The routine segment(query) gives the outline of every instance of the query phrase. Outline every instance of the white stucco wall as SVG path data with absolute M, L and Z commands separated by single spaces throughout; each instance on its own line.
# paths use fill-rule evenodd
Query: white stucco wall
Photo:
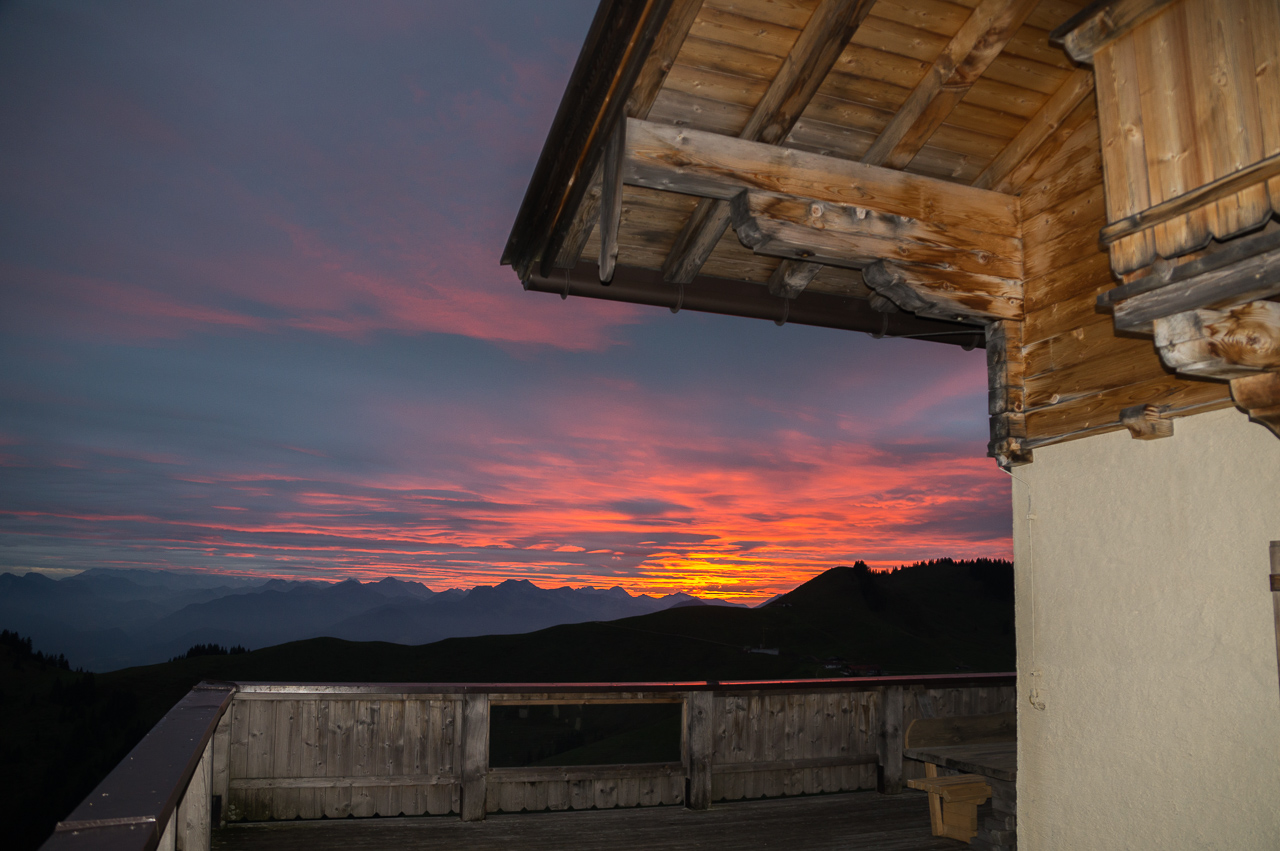
M 1280 692 L 1269 580 L 1269 541 L 1280 540 L 1280 440 L 1233 409 L 1177 420 L 1173 438 L 1137 442 L 1124 431 L 1035 450 L 1034 464 L 1013 469 L 1019 692 L 1018 844 L 1023 851 L 1055 849 L 1280 849 Z M 1031 688 L 1037 688 L 1042 711 L 1029 702 Z

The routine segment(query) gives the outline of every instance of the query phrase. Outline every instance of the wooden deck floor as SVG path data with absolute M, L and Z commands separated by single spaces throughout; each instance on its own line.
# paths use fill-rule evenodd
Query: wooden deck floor
M 517 848 L 529 850 L 618 851 L 628 848 L 704 851 L 782 848 L 894 851 L 959 851 L 965 843 L 930 836 L 927 797 L 919 791 L 884 797 L 872 791 L 843 794 L 716 804 L 709 812 L 693 812 L 677 807 L 661 807 L 490 815 L 484 822 L 466 823 L 453 816 L 442 817 L 274 822 L 231 826 L 213 833 L 212 851 L 362 851 L 366 849 L 456 849 L 460 851 L 485 851 Z

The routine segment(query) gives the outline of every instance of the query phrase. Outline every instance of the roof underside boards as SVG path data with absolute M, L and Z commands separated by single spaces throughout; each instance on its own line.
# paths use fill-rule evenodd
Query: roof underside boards
M 947 56 L 948 46 L 981 9 L 975 0 L 876 0 L 847 4 L 862 20 L 831 64 L 781 145 L 844 159 L 861 160 L 906 101 L 932 75 L 966 57 Z M 629 106 L 628 114 L 655 122 L 738 137 L 747 128 L 774 80 L 796 58 L 792 53 L 824 0 L 705 0 L 701 3 L 673 0 L 667 15 L 673 20 L 698 7 L 652 103 Z M 974 80 L 943 80 L 943 92 L 963 95 L 902 170 L 951 182 L 972 184 L 1078 72 L 1062 51 L 1048 44 L 1048 33 L 1086 4 L 1072 0 L 1021 1 L 1031 11 Z M 618 264 L 661 269 L 699 200 L 627 186 L 623 192 Z M 779 264 L 778 258 L 758 255 L 743 247 L 730 231 L 719 240 L 701 270 L 708 274 L 765 283 Z M 810 286 L 820 291 L 867 295 L 856 273 L 822 271 Z M 598 234 L 588 219 L 591 236 L 579 255 L 557 257 L 555 265 L 569 267 L 598 253 Z M 599 163 L 588 158 L 573 179 L 579 192 L 588 193 Z M 530 267 L 509 248 L 505 258 L 524 274 Z M 532 213 L 523 212 L 512 239 L 530 228 Z M 1018 7 L 1018 0 L 986 0 L 983 8 Z M 589 100 L 572 85 L 565 99 L 586 105 Z M 532 245 L 527 252 L 541 256 L 550 246 Z M 550 263 L 543 257 L 542 272 L 550 272 Z
M 1149 344 L 1116 337 L 1107 318 L 1093 309 L 1095 295 L 1115 285 L 1096 235 L 1106 223 L 1092 73 L 1049 42 L 1049 33 L 1088 5 L 1080 0 L 655 0 L 643 4 L 604 0 L 503 255 L 531 289 L 549 291 L 572 268 L 570 293 L 666 305 L 662 282 L 677 299 L 680 281 L 723 281 L 712 289 L 747 293 L 741 315 L 773 315 L 751 292 L 722 285 L 756 286 L 781 302 L 801 291 L 839 299 L 809 302 L 863 317 L 867 309 L 919 311 L 918 321 L 959 320 L 975 327 L 995 318 L 1019 324 L 1025 347 L 1026 438 L 1035 446 L 1122 427 L 1120 409 L 1142 403 L 1187 413 L 1227 404 L 1223 386 L 1182 380 L 1165 371 Z M 601 254 L 599 215 L 605 142 L 618 126 L 653 140 L 667 126 L 669 181 L 638 177 L 630 136 L 610 174 L 622 183 L 615 260 L 627 286 L 607 295 L 583 277 Z M 1004 193 L 1016 228 L 966 244 L 953 218 L 959 186 Z M 883 170 L 872 184 L 885 187 L 900 172 L 921 204 L 910 214 L 879 197 L 841 204 L 840 192 L 868 192 L 844 165 L 852 161 Z M 820 158 L 804 167 L 833 175 L 823 191 L 763 186 L 778 175 L 752 171 L 776 166 L 778 146 Z M 895 221 L 906 235 L 885 255 L 843 257 L 821 252 L 844 237 L 894 234 Z M 942 299 L 921 309 L 881 282 L 921 279 Z M 597 35 L 626 6 L 636 31 L 630 40 Z M 956 295 L 977 287 L 1000 292 L 973 311 L 955 310 Z M 716 182 L 715 137 L 724 141 L 723 177 L 756 193 L 733 196 Z M 783 210 L 769 223 L 793 241 L 761 237 L 761 210 Z M 817 324 L 849 328 L 849 317 L 814 317 Z M 961 263 L 939 258 L 939 247 L 964 254 Z M 820 218 L 830 203 L 840 223 Z M 923 338 L 958 343 L 961 334 Z M 894 268 L 861 270 L 878 259 Z

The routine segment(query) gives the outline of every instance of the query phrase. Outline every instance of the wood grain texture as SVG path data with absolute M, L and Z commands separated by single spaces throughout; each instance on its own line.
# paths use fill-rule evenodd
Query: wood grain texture
M 1156 320 L 1154 324 L 1154 343 L 1165 365 L 1184 375 L 1227 380 L 1267 371 L 1280 371 L 1280 302 L 1256 301 L 1222 311 L 1203 309 L 1187 311 Z
M 1010 179 L 1015 168 L 1021 163 L 1051 135 L 1085 99 L 1090 98 L 1094 92 L 1094 76 L 1088 71 L 1081 69 L 1073 72 L 1047 102 L 1023 127 L 992 161 L 972 184 L 976 187 L 1008 192 L 1014 187 Z
M 615 127 L 606 145 L 601 169 L 602 173 L 599 210 L 600 220 L 600 246 L 598 256 L 599 277 L 602 283 L 611 282 L 618 255 L 618 238 L 622 208 L 623 172 L 626 145 L 625 138 L 627 125 L 624 117 Z
M 1109 0 L 1094 3 L 1063 24 L 1051 34 L 1051 41 L 1059 44 L 1077 62 L 1089 64 L 1100 49 L 1116 40 L 1160 12 L 1173 0 Z
M 666 18 L 671 0 L 647 0 L 643 3 L 604 4 L 598 9 L 535 170 L 503 253 L 503 263 L 511 265 L 523 279 L 537 262 L 544 273 L 550 271 L 573 225 L 574 217 L 599 166 L 607 134 L 626 113 L 626 99 Z
M 982 0 L 940 54 L 883 131 L 861 159 L 864 163 L 899 168 L 907 166 L 1004 47 L 1005 43 L 1022 24 L 1040 0 Z
M 738 135 L 742 139 L 776 145 L 784 140 L 871 7 L 873 0 L 821 0 Z M 728 211 L 722 202 L 704 199 L 685 224 L 663 266 L 664 279 L 687 284 L 695 278 L 729 225 Z
M 639 73 L 626 102 L 625 116 L 643 119 L 647 118 L 670 71 L 704 0 L 673 0 L 670 8 Z M 580 203 L 555 261 L 555 268 L 571 268 L 576 265 L 599 216 L 598 211 L 602 190 L 602 171 L 598 169 Z
M 1247 413 L 1252 420 L 1267 428 L 1280 438 L 1280 372 L 1274 371 L 1232 379 L 1230 383 L 1231 396 L 1236 406 Z
M 627 184 L 729 201 L 744 189 L 755 189 L 850 205 L 865 209 L 1014 238 L 1020 237 L 1019 199 L 1003 194 L 837 158 L 731 138 L 716 134 L 631 120 L 627 127 Z

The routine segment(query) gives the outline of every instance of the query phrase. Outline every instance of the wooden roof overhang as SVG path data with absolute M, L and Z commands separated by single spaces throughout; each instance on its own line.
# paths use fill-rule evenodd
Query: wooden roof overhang
M 1103 204 L 1103 157 L 1100 123 L 1092 71 L 1050 40 L 1085 21 L 1106 34 L 1137 13 L 1103 13 L 1068 0 L 602 0 L 503 254 L 527 289 L 837 327 L 988 348 L 992 454 L 1003 466 L 1027 462 L 1033 447 L 1126 427 L 1138 438 L 1169 434 L 1169 418 L 1227 405 L 1225 390 L 1185 380 L 1097 312 L 1097 297 L 1115 288 L 1106 245 L 1130 245 L 1128 227 L 1148 228 L 1145 208 L 1127 210 L 1139 224 L 1119 222 L 1110 184 Z M 1104 6 L 1166 5 L 1169 0 L 1121 0 Z M 1275 0 L 1176 0 L 1183 2 L 1272 4 Z

